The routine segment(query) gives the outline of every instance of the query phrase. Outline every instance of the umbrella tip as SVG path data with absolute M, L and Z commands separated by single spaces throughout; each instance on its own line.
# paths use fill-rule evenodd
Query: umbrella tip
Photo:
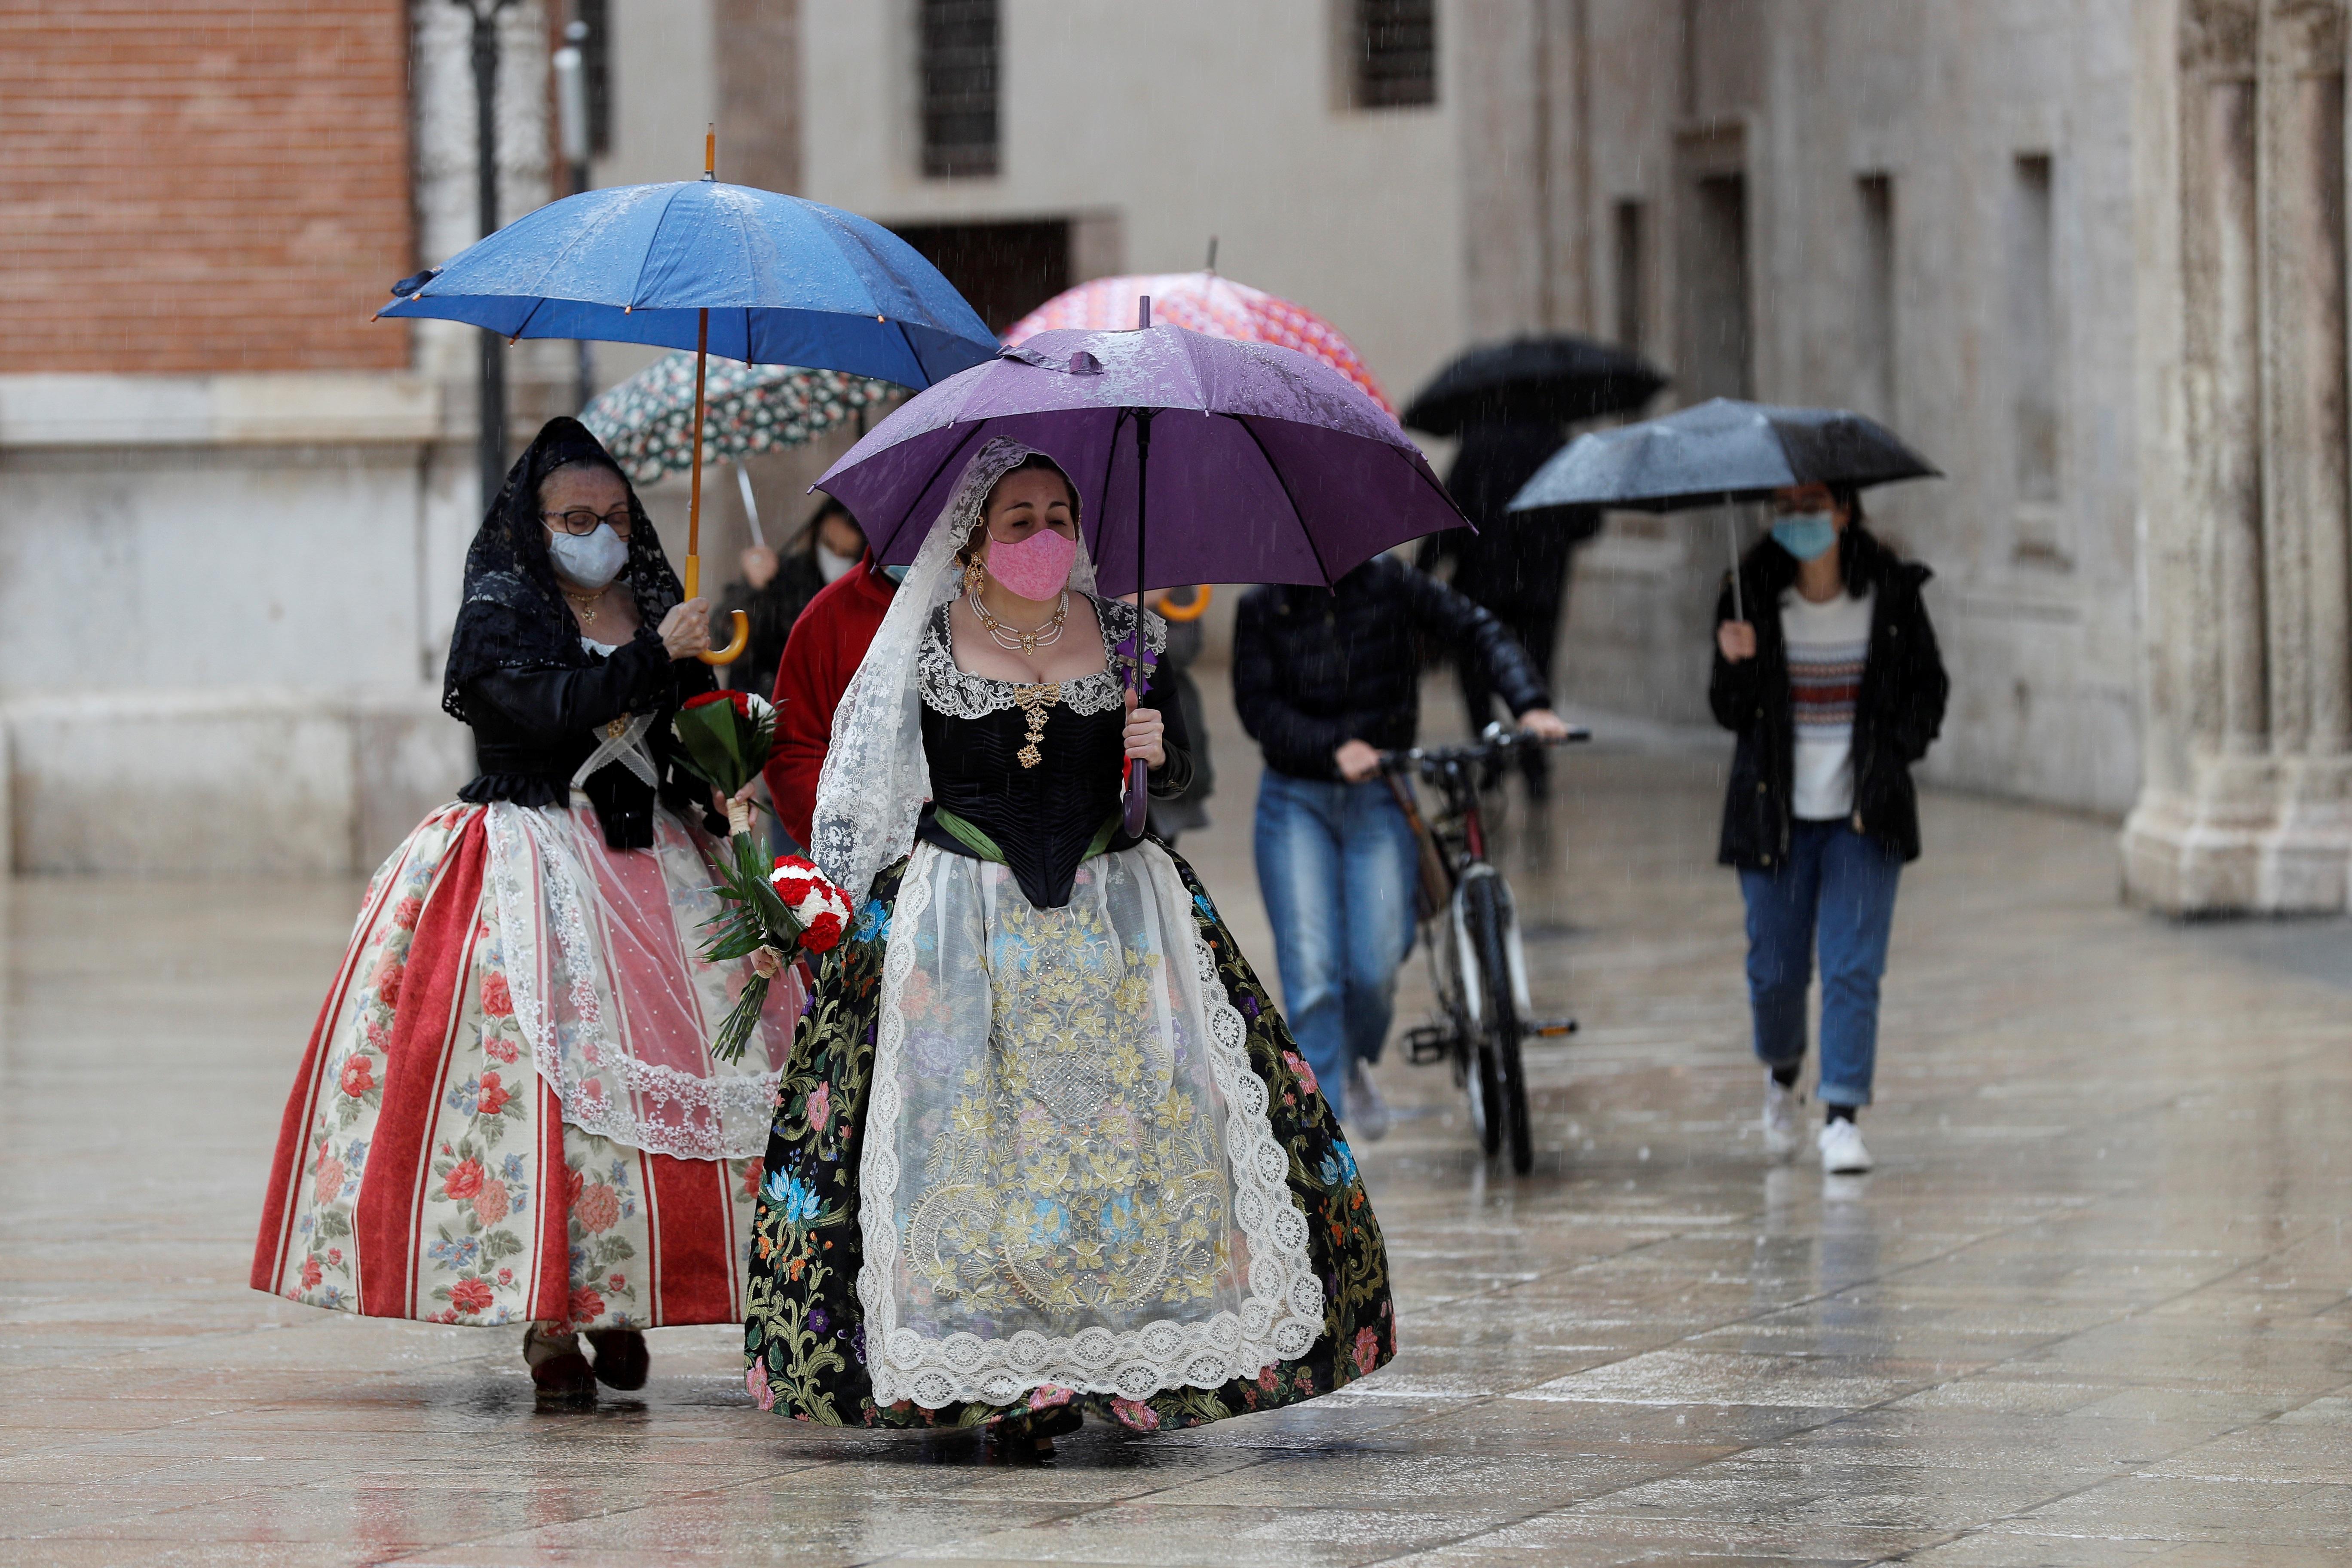
M 1213 275 L 1216 268 L 1216 261 L 1220 237 L 1213 234 L 1209 239 L 1204 270 Z
M 1151 325 L 1151 300 L 1150 295 L 1139 295 L 1139 309 L 1138 330 L 1149 330 Z

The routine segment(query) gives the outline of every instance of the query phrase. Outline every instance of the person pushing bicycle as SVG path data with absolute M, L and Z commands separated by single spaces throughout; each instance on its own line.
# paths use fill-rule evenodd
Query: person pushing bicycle
M 1238 716 L 1265 758 L 1255 823 L 1255 855 L 1292 1032 L 1330 1108 L 1370 1141 L 1385 1135 L 1389 1114 L 1364 1069 L 1380 1059 L 1392 1019 L 1395 977 L 1413 942 L 1418 847 L 1411 824 L 1381 774 L 1381 752 L 1412 746 L 1417 728 L 1421 661 L 1415 637 L 1426 637 L 1480 667 L 1525 731 L 1548 741 L 1567 737 L 1540 673 L 1496 616 L 1441 582 L 1390 556 L 1375 557 L 1328 588 L 1271 584 L 1252 590 L 1239 603 L 1233 662 Z

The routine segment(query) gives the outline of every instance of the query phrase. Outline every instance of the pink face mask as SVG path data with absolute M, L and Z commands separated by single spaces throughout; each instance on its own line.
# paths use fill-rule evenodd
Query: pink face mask
M 1023 540 L 1010 543 L 992 537 L 984 570 L 1012 593 L 1024 599 L 1039 602 L 1053 600 L 1066 587 L 1076 554 L 1076 541 L 1043 526 Z

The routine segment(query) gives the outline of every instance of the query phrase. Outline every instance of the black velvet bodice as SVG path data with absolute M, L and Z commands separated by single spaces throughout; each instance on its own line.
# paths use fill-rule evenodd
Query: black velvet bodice
M 981 858 L 982 852 L 937 821 L 938 810 L 948 810 L 991 839 L 1033 906 L 1055 909 L 1068 903 L 1079 863 L 1109 828 L 1106 849 L 1129 848 L 1140 840 L 1118 829 L 1126 708 L 1116 693 L 1116 677 L 1090 677 L 1063 684 L 1066 698 L 1045 707 L 1034 765 L 1024 765 L 1021 753 L 1030 745 L 1031 717 L 1013 697 L 1016 684 L 964 674 L 952 667 L 945 606 L 929 630 L 921 728 L 933 795 L 919 830 L 922 838 L 951 852 Z M 1150 773 L 1150 794 L 1162 798 L 1181 793 L 1191 781 L 1190 740 L 1180 711 L 1154 678 L 1140 700 L 1164 714 L 1166 762 Z M 1131 609 L 1121 604 L 1097 602 L 1108 642 L 1122 635 Z

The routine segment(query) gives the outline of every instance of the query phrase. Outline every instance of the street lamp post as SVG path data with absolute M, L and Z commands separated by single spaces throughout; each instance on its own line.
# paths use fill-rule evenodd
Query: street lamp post
M 481 235 L 487 237 L 498 228 L 499 199 L 497 114 L 497 83 L 499 52 L 497 28 L 499 16 L 517 0 L 453 0 L 472 20 L 471 56 L 478 110 L 478 219 Z M 503 486 L 506 469 L 506 396 L 505 370 L 499 333 L 484 328 L 480 343 L 478 458 L 484 506 L 492 504 Z
M 575 16 L 565 27 L 566 45 L 555 52 L 551 61 L 555 79 L 561 146 L 569 174 L 570 195 L 588 190 L 593 143 L 584 47 L 592 31 L 589 23 Z M 583 409 L 593 396 L 593 364 L 590 343 L 584 338 L 576 344 L 576 405 Z

